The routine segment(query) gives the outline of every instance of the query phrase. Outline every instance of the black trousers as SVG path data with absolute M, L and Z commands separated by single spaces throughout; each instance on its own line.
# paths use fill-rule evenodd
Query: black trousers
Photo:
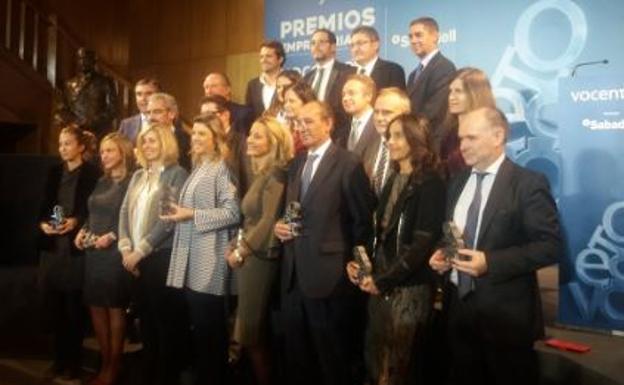
M 281 307 L 281 314 L 284 336 L 285 384 L 303 384 L 342 385 L 355 383 L 361 379 L 361 375 L 354 375 L 354 348 L 357 344 L 354 332 L 358 333 L 362 331 L 361 323 L 354 323 L 357 314 L 361 314 L 362 302 L 349 295 L 332 296 L 318 299 L 306 297 L 295 282 L 291 291 L 282 294 Z M 356 338 L 364 338 L 360 335 Z M 359 347 L 363 347 L 360 341 Z
M 185 295 L 190 313 L 190 320 L 192 327 L 192 342 L 194 354 L 196 381 L 197 385 L 212 384 L 217 385 L 227 384 L 228 337 L 227 326 L 227 316 L 225 302 L 225 296 L 220 296 L 200 293 L 186 288 Z
M 139 265 L 140 275 L 137 281 L 137 306 L 140 322 L 141 337 L 143 345 L 143 357 L 142 380 L 143 384 L 153 384 L 174 385 L 178 383 L 181 371 L 189 359 L 189 332 L 188 313 L 182 290 L 174 289 L 166 286 L 166 280 L 171 252 L 170 248 L 156 251 L 144 259 Z
M 52 289 L 48 289 L 46 296 L 47 305 L 49 308 L 51 325 L 54 338 L 54 350 L 53 355 L 54 365 L 60 369 L 78 370 L 81 366 L 81 358 L 82 344 L 86 315 L 86 310 L 82 302 L 82 292 L 79 290 L 65 291 Z
M 539 375 L 537 357 L 532 345 L 522 346 L 510 346 L 496 341 L 492 342 L 484 339 L 480 330 L 474 295 L 470 293 L 465 299 L 459 299 L 454 286 L 449 294 L 448 325 L 448 341 L 452 358 L 452 369 L 450 375 L 450 384 L 465 385 L 518 385 L 537 384 Z

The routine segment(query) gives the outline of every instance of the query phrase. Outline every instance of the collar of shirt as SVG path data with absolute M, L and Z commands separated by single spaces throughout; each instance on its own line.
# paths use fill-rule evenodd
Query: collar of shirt
M 423 58 L 420 62 L 420 64 L 422 64 L 424 70 L 429 63 L 433 58 L 439 51 L 439 49 L 435 49 Z
M 327 70 L 331 70 L 332 69 L 335 62 L 335 59 L 333 58 L 322 64 L 316 63 L 315 66 L 315 70 L 317 71 L 322 68 L 322 69 Z M 326 71 L 327 74 L 328 71 Z
M 353 116 L 353 119 L 357 119 L 358 123 L 358 131 L 362 131 L 363 128 L 368 122 L 371 118 L 373 114 L 373 110 L 374 109 L 369 106 L 360 116 Z
M 364 68 L 365 74 L 365 75 L 370 76 L 372 72 L 375 65 L 379 58 L 378 56 L 377 56 L 363 66 L 359 65 L 356 64 L 358 68 Z
M 262 82 L 260 83 L 266 87 L 274 88 L 276 87 L 275 82 L 271 83 L 268 82 L 267 76 L 265 73 L 261 73 L 259 77 L 259 81 Z
M 318 156 L 317 157 L 314 161 L 312 165 L 312 169 L 311 178 L 313 179 L 314 176 L 319 165 L 327 150 L 331 144 L 331 140 L 329 137 L 323 144 L 313 151 L 308 151 L 308 155 L 314 154 Z
M 495 161 L 484 170 L 478 170 L 473 167 L 472 169 L 472 173 L 477 173 L 484 172 L 488 175 L 496 175 L 505 158 L 505 153 L 503 152 Z

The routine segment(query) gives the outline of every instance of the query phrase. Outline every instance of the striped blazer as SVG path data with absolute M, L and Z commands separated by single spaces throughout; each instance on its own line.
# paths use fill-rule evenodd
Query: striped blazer
M 223 161 L 205 161 L 194 169 L 182 189 L 179 201 L 181 206 L 195 209 L 193 219 L 177 223 L 175 231 L 172 253 L 166 285 L 178 288 L 186 287 L 195 291 L 215 295 L 223 295 L 227 292 L 232 293 L 235 286 L 234 280 L 227 281 L 228 270 L 225 255 L 233 230 L 238 226 L 240 219 L 240 212 L 236 189 L 226 165 Z M 229 282 L 231 290 L 225 290 Z

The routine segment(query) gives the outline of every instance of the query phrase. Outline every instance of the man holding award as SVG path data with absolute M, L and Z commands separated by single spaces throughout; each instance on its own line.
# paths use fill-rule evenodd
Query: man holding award
M 303 107 L 299 118 L 301 138 L 307 151 L 296 157 L 289 167 L 285 206 L 296 207 L 291 202 L 299 202 L 300 211 L 295 228 L 296 236 L 292 233 L 293 225 L 280 220 L 276 223 L 274 233 L 283 242 L 284 250 L 282 265 L 282 307 L 286 364 L 286 383 L 307 384 L 348 384 L 353 382 L 351 370 L 352 321 L 358 313 L 358 301 L 352 300 L 356 292 L 346 277 L 345 266 L 352 257 L 352 250 L 355 245 L 368 245 L 372 238 L 372 214 L 374 199 L 369 183 L 363 168 L 356 156 L 333 144 L 330 139 L 333 123 L 331 108 L 323 102 L 313 101 Z
M 464 247 L 459 246 L 456 255 L 439 249 L 432 255 L 429 262 L 431 267 L 440 274 L 449 274 L 445 303 L 448 313 L 448 338 L 452 354 L 451 384 L 534 384 L 538 382 L 537 358 L 533 348 L 534 341 L 543 336 L 544 331 L 536 272 L 540 268 L 555 263 L 562 249 L 557 209 L 544 176 L 516 165 L 505 157 L 504 150 L 509 127 L 504 115 L 496 109 L 482 108 L 469 113 L 459 127 L 460 150 L 467 164 L 470 168 L 450 182 L 447 197 L 447 216 L 463 234 Z

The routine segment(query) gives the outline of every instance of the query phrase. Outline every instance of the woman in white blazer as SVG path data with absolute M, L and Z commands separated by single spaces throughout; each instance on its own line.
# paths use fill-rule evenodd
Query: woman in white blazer
M 168 286 L 183 288 L 189 309 L 195 357 L 196 384 L 224 384 L 227 362 L 228 335 L 226 325 L 227 315 L 225 309 L 226 294 L 233 292 L 233 280 L 229 279 L 225 253 L 233 231 L 239 223 L 239 206 L 236 189 L 225 161 L 228 154 L 225 132 L 218 118 L 212 115 L 201 115 L 194 119 L 191 140 L 191 153 L 193 160 L 193 171 L 182 188 L 178 204 L 170 204 L 170 212 L 161 218 L 176 222 L 172 254 L 167 281 Z

